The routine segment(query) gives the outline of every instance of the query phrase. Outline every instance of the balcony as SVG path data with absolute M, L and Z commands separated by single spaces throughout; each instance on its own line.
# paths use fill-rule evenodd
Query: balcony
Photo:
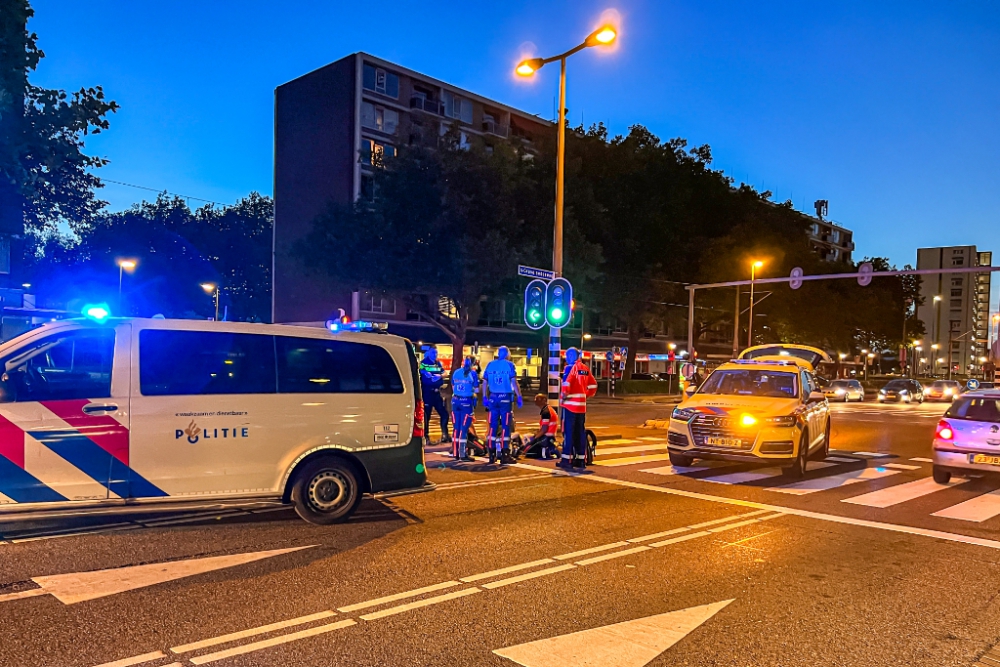
M 426 112 L 441 116 L 444 116 L 444 107 L 443 103 L 433 100 L 428 99 L 421 97 L 415 96 L 410 98 L 410 109 L 419 109 Z
M 509 126 L 493 121 L 486 120 L 482 124 L 482 132 L 505 138 L 507 138 L 509 133 Z

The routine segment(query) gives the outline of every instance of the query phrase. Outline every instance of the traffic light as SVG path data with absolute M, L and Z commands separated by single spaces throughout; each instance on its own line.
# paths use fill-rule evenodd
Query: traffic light
M 552 280 L 547 286 L 545 302 L 546 306 L 546 319 L 550 327 L 560 329 L 566 326 L 572 318 L 572 287 L 567 279 L 559 277 Z
M 535 330 L 542 329 L 545 325 L 545 304 L 546 282 L 542 280 L 536 279 L 530 282 L 525 290 L 524 299 L 524 318 L 526 326 L 530 329 Z

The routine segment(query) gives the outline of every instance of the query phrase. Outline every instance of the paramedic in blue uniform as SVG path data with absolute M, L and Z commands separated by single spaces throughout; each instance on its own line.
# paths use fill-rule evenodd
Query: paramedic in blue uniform
M 499 456 L 502 463 L 510 463 L 510 446 L 513 417 L 513 404 L 516 399 L 518 407 L 522 407 L 522 398 L 515 366 L 509 359 L 509 350 L 505 345 L 498 349 L 497 358 L 490 362 L 485 369 L 483 387 L 484 405 L 489 412 L 489 435 L 490 463 L 495 462 Z
M 438 412 L 440 420 L 442 436 L 440 443 L 446 443 L 451 442 L 448 427 L 449 417 L 441 391 L 444 384 L 444 368 L 438 360 L 437 350 L 433 347 L 429 347 L 426 351 L 419 368 L 420 372 L 422 393 L 425 405 L 424 432 L 429 435 L 429 427 L 432 409 Z
M 480 379 L 473 366 L 473 357 L 466 357 L 462 367 L 453 372 L 451 379 L 452 395 L 451 404 L 454 435 L 453 454 L 458 460 L 467 461 L 474 461 L 473 457 L 469 456 L 467 450 L 468 432 L 474 421 L 474 415 L 480 383 Z

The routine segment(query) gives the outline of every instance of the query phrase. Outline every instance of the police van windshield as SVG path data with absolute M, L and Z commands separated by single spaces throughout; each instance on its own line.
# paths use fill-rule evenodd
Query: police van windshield
M 798 398 L 798 382 L 796 373 L 780 372 L 752 369 L 733 370 L 718 370 L 712 373 L 699 390 L 698 394 L 734 395 L 785 398 Z
M 963 397 L 956 399 L 945 415 L 946 417 L 981 422 L 1000 423 L 1000 400 L 988 397 Z

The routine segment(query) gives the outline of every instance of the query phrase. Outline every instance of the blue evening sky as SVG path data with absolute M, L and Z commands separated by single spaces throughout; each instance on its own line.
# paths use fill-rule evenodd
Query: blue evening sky
M 101 177 L 230 204 L 249 191 L 272 192 L 273 89 L 279 84 L 355 51 L 364 51 L 548 118 L 554 114 L 558 70 L 546 67 L 532 83 L 514 80 L 512 67 L 524 52 L 549 55 L 573 45 L 590 31 L 610 7 L 621 13 L 620 43 L 613 52 L 584 51 L 570 61 L 568 103 L 572 124 L 603 121 L 617 134 L 638 122 L 663 138 L 679 136 L 712 146 L 716 167 L 811 212 L 814 199 L 829 199 L 831 218 L 856 232 L 857 255 L 884 255 L 899 265 L 915 262 L 915 247 L 971 243 L 1000 254 L 1000 3 L 959 0 L 952 2 L 738 2 L 734 0 L 578 0 L 484 3 L 457 1 L 374 2 L 229 0 L 115 1 L 34 0 L 36 16 L 30 24 L 47 56 L 33 79 L 37 84 L 70 89 L 99 84 L 122 106 L 109 132 L 87 141 L 90 150 L 112 160 Z M 102 194 L 117 210 L 154 193 L 110 184 Z

